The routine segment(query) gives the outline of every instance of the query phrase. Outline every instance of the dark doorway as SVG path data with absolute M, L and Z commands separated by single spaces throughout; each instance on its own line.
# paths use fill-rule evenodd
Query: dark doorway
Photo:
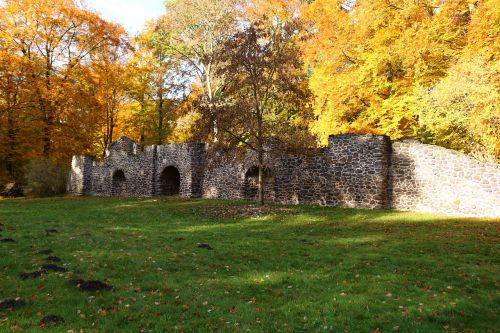
M 249 168 L 245 174 L 244 193 L 245 199 L 252 200 L 258 200 L 259 176 L 259 171 L 258 166 L 253 166 Z M 274 200 L 274 179 L 269 169 L 264 166 L 264 196 L 266 200 Z
M 122 170 L 118 170 L 114 172 L 112 179 L 112 195 L 115 196 L 120 196 L 125 194 L 126 184 L 126 178 L 124 173 Z
M 179 195 L 180 191 L 180 174 L 177 168 L 173 167 L 174 166 L 169 166 L 164 169 L 160 177 L 160 184 L 159 195 L 168 196 L 172 196 Z

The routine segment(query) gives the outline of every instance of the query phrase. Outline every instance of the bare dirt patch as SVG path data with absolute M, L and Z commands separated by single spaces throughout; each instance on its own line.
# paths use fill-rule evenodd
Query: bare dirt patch
M 42 318 L 42 319 L 39 324 L 39 326 L 40 328 L 57 326 L 58 325 L 65 323 L 65 321 L 63 317 L 55 315 L 49 315 Z
M 209 244 L 205 243 L 200 243 L 199 245 L 198 243 L 198 248 L 201 248 L 209 250 L 213 250 L 213 249 Z
M 61 262 L 62 260 L 62 259 L 56 256 L 49 256 L 45 258 L 46 261 L 55 262 Z
M 42 275 L 46 273 L 46 271 L 42 270 L 37 270 L 39 271 L 27 272 L 23 272 L 19 273 L 19 278 L 23 280 L 30 279 L 28 278 L 33 278 L 33 279 L 41 277 Z
M 12 309 L 16 309 L 20 307 L 24 306 L 28 303 L 27 302 L 19 298 L 15 298 L 17 299 L 8 299 L 0 301 L 0 312 L 1 310 Z
M 96 280 L 84 281 L 86 280 L 84 280 L 79 279 L 74 281 L 75 285 L 81 290 L 88 291 L 109 291 L 113 290 L 113 287 L 103 282 Z
M 43 270 L 57 272 L 67 272 L 67 269 L 63 267 L 52 264 L 46 264 L 48 265 L 44 265 L 40 268 Z
M 5 243 L 15 243 L 16 241 L 14 239 L 10 238 L 2 238 L 1 240 L 0 238 L 0 242 Z

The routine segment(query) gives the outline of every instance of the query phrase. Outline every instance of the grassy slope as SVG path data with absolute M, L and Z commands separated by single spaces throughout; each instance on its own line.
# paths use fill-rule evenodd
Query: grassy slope
M 21 297 L 31 302 L 18 310 L 0 312 L 0 331 L 18 330 L 35 331 L 42 315 L 62 315 L 67 322 L 55 331 L 111 332 L 166 331 L 302 331 L 369 332 L 373 330 L 411 332 L 467 331 L 484 332 L 498 330 L 500 307 L 499 289 L 500 263 L 499 221 L 443 218 L 438 216 L 408 213 L 338 209 L 299 206 L 257 217 L 239 213 L 251 209 L 245 203 L 199 200 L 107 199 L 80 199 L 59 198 L 38 200 L 0 200 L 0 223 L 5 224 L 1 236 L 14 238 L 18 243 L 0 243 L 0 299 Z M 37 251 L 50 247 L 71 272 L 49 274 L 40 279 L 21 281 L 17 276 L 20 271 L 36 270 L 44 261 Z M 113 292 L 89 293 L 78 290 L 69 281 L 77 277 L 107 281 L 116 288 Z M 215 250 L 198 249 L 197 243 L 209 243 Z M 48 237 L 44 231 L 55 227 L 59 232 Z

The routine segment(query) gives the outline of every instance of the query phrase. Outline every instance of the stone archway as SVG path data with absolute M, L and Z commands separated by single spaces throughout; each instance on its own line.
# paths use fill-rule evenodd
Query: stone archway
M 159 189 L 159 195 L 164 196 L 175 196 L 180 194 L 180 172 L 176 167 L 172 166 L 167 166 L 163 171 L 160 176 Z
M 249 168 L 245 174 L 244 185 L 244 198 L 248 200 L 258 200 L 258 196 L 259 180 L 258 181 L 259 171 L 258 166 L 253 166 Z M 264 196 L 266 200 L 273 200 L 275 196 L 274 189 L 274 178 L 268 167 L 264 167 Z
M 126 178 L 124 173 L 123 170 L 117 170 L 113 173 L 112 180 L 112 195 L 115 196 L 120 196 L 125 194 L 126 186 Z

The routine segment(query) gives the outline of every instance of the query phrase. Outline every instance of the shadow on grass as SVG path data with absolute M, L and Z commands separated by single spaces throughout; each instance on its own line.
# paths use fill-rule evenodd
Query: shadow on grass
M 236 330 L 269 331 L 368 331 L 376 329 L 421 332 L 474 329 L 486 331 L 497 326 L 500 305 L 497 296 L 500 265 L 497 221 L 462 219 L 379 210 L 373 211 L 296 206 L 287 211 L 249 217 L 241 216 L 218 218 L 206 215 L 207 207 L 235 210 L 250 204 L 243 202 L 196 200 L 111 199 L 63 199 L 0 203 L 0 216 L 7 232 L 18 238 L 16 246 L 0 244 L 2 259 L 0 298 L 39 293 L 39 299 L 23 313 L 12 313 L 7 317 L 29 326 L 28 318 L 44 307 L 62 312 L 70 326 L 89 328 L 91 324 L 103 331 L 121 329 L 134 331 L 141 325 L 153 331 L 175 326 L 184 331 Z M 98 296 L 94 303 L 60 280 L 73 278 L 72 274 L 48 276 L 43 293 L 37 291 L 39 284 L 33 281 L 19 282 L 16 275 L 19 270 L 41 263 L 41 259 L 32 254 L 42 248 L 51 248 L 63 258 L 69 270 L 82 272 L 83 277 L 107 281 L 117 288 L 115 292 Z M 58 228 L 60 234 L 48 238 L 36 239 L 46 230 L 47 223 Z M 114 313 L 105 317 L 88 315 L 103 309 Z M 198 243 L 208 243 L 214 250 L 199 249 Z M 87 310 L 87 317 L 79 317 L 75 309 Z

